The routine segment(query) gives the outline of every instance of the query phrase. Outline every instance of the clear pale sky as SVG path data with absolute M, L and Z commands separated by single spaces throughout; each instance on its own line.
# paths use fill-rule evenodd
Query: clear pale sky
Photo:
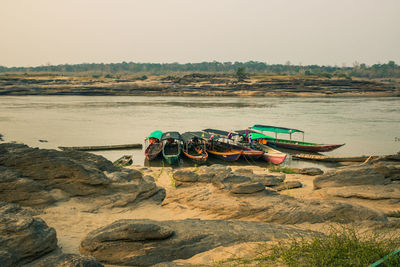
M 28 66 L 87 63 L 136 62 L 177 62 L 181 63 L 209 61 L 262 61 L 270 64 L 291 62 L 293 64 L 346 65 L 351 66 L 354 61 L 368 64 L 385 63 L 391 59 L 400 64 L 400 0 L 208 0 L 144 0 L 140 1 L 132 0 L 0 0 L 0 65 L 9 67 L 14 66 Z

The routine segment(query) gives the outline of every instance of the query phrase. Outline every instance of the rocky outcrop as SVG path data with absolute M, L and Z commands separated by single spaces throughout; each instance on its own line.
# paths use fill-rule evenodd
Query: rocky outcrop
M 57 267 L 104 267 L 104 265 L 99 263 L 93 256 L 87 255 L 65 254 L 59 252 L 54 255 L 50 255 L 39 260 L 29 265 L 33 267 L 50 267 L 48 266 Z
M 318 190 L 318 193 L 327 196 L 345 198 L 357 198 L 373 200 L 381 200 L 385 199 L 400 200 L 400 164 L 393 162 L 386 162 L 386 158 L 385 160 L 379 160 L 367 165 L 352 167 L 346 167 L 339 169 L 330 171 L 314 179 L 314 189 Z
M 137 220 L 120 220 L 89 233 L 82 241 L 80 248 L 81 253 L 93 255 L 99 261 L 106 264 L 110 264 L 136 266 L 147 266 L 162 262 L 167 262 L 179 259 L 186 259 L 191 257 L 196 254 L 221 246 L 228 246 L 236 243 L 258 241 L 267 241 L 275 239 L 283 239 L 293 235 L 299 236 L 306 235 L 310 232 L 277 225 L 252 222 L 238 221 L 199 220 L 187 219 L 189 220 L 169 221 Z
M 0 266 L 17 266 L 31 262 L 52 251 L 57 248 L 57 242 L 56 233 L 54 229 L 47 226 L 45 222 L 39 218 L 33 218 L 29 212 L 20 208 L 19 205 L 0 202 Z
M 311 168 L 304 168 L 300 169 L 294 168 L 293 171 L 299 174 L 307 175 L 311 176 L 322 175 L 324 173 L 321 169 L 313 167 Z
M 298 181 L 288 181 L 284 182 L 274 188 L 277 191 L 287 190 L 291 189 L 300 188 L 302 187 L 302 183 Z
M 174 172 L 173 176 L 176 186 L 188 185 L 191 186 L 195 183 L 211 183 L 218 188 L 223 189 L 235 194 L 249 194 L 262 191 L 264 190 L 266 186 L 271 187 L 277 186 L 283 182 L 285 178 L 285 174 L 274 174 L 276 175 L 268 174 L 254 174 L 252 170 L 248 169 L 238 169 L 232 172 L 232 168 L 217 164 L 209 166 L 203 166 L 198 169 L 199 170 L 185 169 L 178 170 Z
M 97 208 L 122 207 L 135 204 L 146 199 L 151 199 L 160 203 L 165 196 L 165 190 L 159 187 L 150 179 L 143 179 L 141 171 L 117 168 L 110 162 L 103 157 L 84 152 L 74 151 L 61 152 L 54 150 L 31 148 L 24 144 L 0 144 L 0 200 L 17 203 L 26 206 L 39 206 L 48 205 L 57 201 L 67 200 L 71 197 L 84 197 L 92 203 L 96 204 Z

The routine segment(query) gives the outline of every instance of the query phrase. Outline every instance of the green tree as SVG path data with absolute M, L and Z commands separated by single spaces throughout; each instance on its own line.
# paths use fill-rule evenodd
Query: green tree
M 245 68 L 243 67 L 238 67 L 236 72 L 236 76 L 239 82 L 244 81 L 247 77 L 247 73 L 246 75 Z

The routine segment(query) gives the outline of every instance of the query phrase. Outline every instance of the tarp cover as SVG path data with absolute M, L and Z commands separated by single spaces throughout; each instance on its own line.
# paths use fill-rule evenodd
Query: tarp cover
M 249 128 L 261 131 L 268 131 L 278 133 L 285 133 L 289 134 L 297 132 L 301 132 L 304 133 L 304 131 L 296 129 L 287 128 L 283 127 L 270 126 L 262 125 L 255 125 Z
M 155 138 L 160 139 L 161 139 L 161 138 L 163 134 L 163 132 L 158 130 L 154 131 L 145 139 Z
M 181 140 L 181 136 L 179 132 L 172 131 L 170 132 L 165 132 L 162 136 L 161 140 L 166 140 L 171 138 L 174 139 Z

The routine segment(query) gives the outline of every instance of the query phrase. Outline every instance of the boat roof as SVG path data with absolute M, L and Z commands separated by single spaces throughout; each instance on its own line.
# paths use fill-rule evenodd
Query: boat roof
M 274 139 L 276 138 L 260 133 L 250 129 L 246 130 L 236 130 L 237 133 L 243 136 L 245 136 L 247 130 L 249 136 L 251 133 L 251 138 L 254 139 Z
M 183 141 L 186 142 L 195 138 L 202 140 L 204 139 L 200 137 L 202 133 L 203 132 L 186 132 L 181 135 Z
M 182 139 L 180 133 L 175 131 L 169 131 L 171 132 L 166 132 L 162 135 L 161 140 L 166 140 L 171 138 L 174 139 L 180 140 Z
M 154 131 L 146 138 L 146 140 L 152 138 L 154 138 L 161 139 L 161 138 L 163 134 L 163 132 L 158 130 Z
M 264 125 L 260 125 L 256 124 L 251 127 L 248 128 L 261 131 L 268 131 L 278 133 L 285 133 L 289 134 L 293 133 L 298 132 L 304 133 L 304 131 L 296 129 L 290 128 L 281 127 Z
M 229 133 L 228 131 L 219 130 L 215 129 L 203 129 L 205 130 L 201 130 L 208 133 L 215 134 L 227 137 Z M 232 135 L 239 135 L 239 134 L 233 131 L 232 130 Z
M 199 131 L 197 132 L 191 132 L 191 134 L 195 136 L 204 140 L 219 140 L 220 138 L 220 137 L 213 134 L 208 133 L 208 132 Z

